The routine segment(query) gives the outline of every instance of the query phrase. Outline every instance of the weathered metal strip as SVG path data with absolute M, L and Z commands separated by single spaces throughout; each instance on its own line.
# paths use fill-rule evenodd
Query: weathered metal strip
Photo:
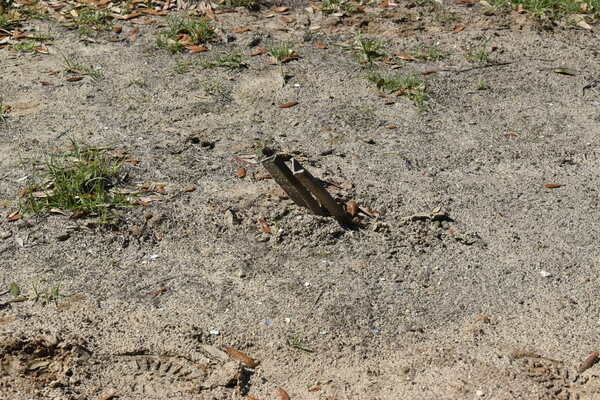
M 316 179 L 307 170 L 303 168 L 299 162 L 292 158 L 292 172 L 294 177 L 315 196 L 320 203 L 340 224 L 347 225 L 351 224 L 351 220 L 343 209 L 322 186 L 318 184 Z
M 273 178 L 283 189 L 294 202 L 299 205 L 308 208 L 317 215 L 326 216 L 326 212 L 296 178 L 279 155 L 274 155 L 263 160 L 262 164 L 269 172 Z

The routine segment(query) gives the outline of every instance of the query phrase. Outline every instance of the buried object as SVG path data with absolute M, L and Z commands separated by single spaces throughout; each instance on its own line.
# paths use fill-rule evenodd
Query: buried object
M 275 154 L 262 160 L 262 164 L 270 173 L 273 178 L 282 188 L 294 202 L 300 206 L 310 209 L 314 214 L 322 216 L 333 216 L 341 225 L 350 225 L 352 222 L 344 210 L 319 183 L 298 161 L 293 158 L 288 159 L 291 163 L 291 171 L 286 164 L 283 157 L 279 154 Z

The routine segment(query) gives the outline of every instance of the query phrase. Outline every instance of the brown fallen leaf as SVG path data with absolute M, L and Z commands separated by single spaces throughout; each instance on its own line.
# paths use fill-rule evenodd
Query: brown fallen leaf
M 15 211 L 7 216 L 7 220 L 10 222 L 13 222 L 18 220 L 22 218 L 22 215 L 19 214 L 18 211 Z
M 280 20 L 281 22 L 288 23 L 292 23 L 296 21 L 296 19 L 295 18 L 285 17 L 281 17 Z
M 40 84 L 43 86 L 54 86 L 54 83 L 49 82 L 45 81 L 40 81 Z
M 385 104 L 383 105 L 392 105 L 396 103 L 393 101 L 387 101 L 383 103 Z
M 73 76 L 75 77 L 70 77 L 66 79 L 69 82 L 74 82 L 82 80 L 84 78 L 81 76 Z
M 598 361 L 599 357 L 599 353 L 594 351 L 595 352 L 592 352 L 580 366 L 578 370 L 581 373 L 590 368 Z
M 300 103 L 294 101 L 290 101 L 290 102 L 282 104 L 281 104 L 277 107 L 282 108 L 289 108 L 295 106 Z
M 350 200 L 346 205 L 346 210 L 348 214 L 352 217 L 356 216 L 358 214 L 359 208 L 357 202 L 353 200 Z
M 259 400 L 255 397 L 253 396 L 249 396 L 248 395 L 247 400 Z
M 513 132 L 508 132 L 510 133 L 506 133 L 505 136 L 512 137 L 518 137 L 519 135 L 517 133 Z
M 320 391 L 321 389 L 321 387 L 317 385 L 315 386 L 314 386 L 308 389 L 309 392 L 313 392 Z
M 237 361 L 239 361 L 244 365 L 250 368 L 254 368 L 259 365 L 256 361 L 244 353 L 240 351 L 230 347 L 226 346 L 223 347 L 224 351 L 233 359 Z
M 47 48 L 40 46 L 35 49 L 37 53 L 44 54 L 49 54 L 49 52 Z
M 549 183 L 551 184 L 547 184 L 543 185 L 546 186 L 544 187 L 550 189 L 554 189 L 562 187 L 564 185 L 559 184 L 555 184 Z
M 291 61 L 296 60 L 300 57 L 299 56 L 297 53 L 294 53 L 293 55 L 286 57 L 282 59 L 281 58 L 281 63 L 287 63 Z
M 140 29 L 136 27 L 131 32 L 129 38 L 130 41 L 135 41 L 137 38 L 138 32 L 139 34 Z
M 194 42 L 191 36 L 187 34 L 180 34 L 178 35 L 177 35 L 179 43 L 185 45 L 189 45 Z
M 140 12 L 136 12 L 134 13 L 125 15 L 115 14 L 113 12 L 112 16 L 113 18 L 121 20 L 129 20 L 140 16 L 143 14 Z
M 242 167 L 240 167 L 239 169 L 238 167 L 237 175 L 239 178 L 243 178 L 246 177 L 247 171 L 246 173 L 246 168 Z
M 395 125 L 391 125 L 387 126 L 387 129 L 397 129 L 397 126 Z
M 166 10 L 158 10 L 147 8 L 149 9 L 143 9 L 139 11 L 143 14 L 158 16 L 163 16 L 168 14 L 168 11 Z M 144 2 L 139 2 L 142 3 Z
M 414 57 L 408 54 L 404 53 L 400 53 L 395 56 L 397 57 L 404 60 L 409 61 L 414 61 L 415 59 Z
M 256 56 L 261 55 L 266 53 L 266 49 L 262 47 L 258 47 L 258 48 L 255 52 L 250 54 L 250 56 Z
M 289 395 L 283 388 L 279 387 L 278 389 L 277 387 L 277 392 L 280 398 L 280 400 L 290 400 L 290 396 Z
M 465 28 L 465 26 L 463 25 L 459 25 L 455 27 L 452 31 L 452 33 L 458 33 L 464 30 Z
M 139 159 L 129 158 L 125 158 L 123 161 L 134 165 L 138 165 L 141 161 Z
M 423 75 L 427 75 L 439 72 L 441 70 L 439 69 L 427 69 L 429 70 L 425 70 L 420 73 Z
M 163 288 L 158 289 L 150 292 L 149 294 L 156 297 L 167 292 L 168 290 L 168 289 L 163 287 Z
M 53 75 L 57 74 L 61 72 L 61 70 L 51 70 L 53 71 L 49 71 L 48 74 L 49 75 Z
M 320 42 L 315 42 L 314 45 L 318 48 L 322 49 L 326 49 L 329 47 L 325 44 Z
M 197 45 L 189 45 L 184 47 L 189 50 L 191 54 L 196 54 L 202 52 L 208 51 L 209 49 L 205 47 Z
M 274 12 L 278 13 L 282 13 L 290 9 L 286 6 L 281 6 L 271 10 Z
M 122 32 L 122 27 L 120 26 L 114 26 L 113 31 L 114 33 L 118 34 Z
M 235 33 L 241 33 L 249 31 L 253 31 L 252 30 L 251 26 L 246 26 L 241 28 L 233 30 L 232 32 Z
M 198 189 L 197 188 L 196 186 L 187 186 L 183 188 L 183 191 L 186 192 L 192 192 Z
M 271 233 L 271 230 L 267 222 L 263 219 L 259 220 L 261 227 L 262 232 L 267 233 Z

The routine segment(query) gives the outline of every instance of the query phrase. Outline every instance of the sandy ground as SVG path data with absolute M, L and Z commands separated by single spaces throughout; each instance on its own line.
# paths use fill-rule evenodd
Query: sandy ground
M 372 8 L 354 18 L 340 18 L 293 7 L 288 16 L 297 20 L 287 24 L 268 10 L 218 14 L 216 23 L 224 38 L 204 54 L 175 56 L 154 46 L 159 23 L 120 22 L 121 34 L 106 32 L 88 40 L 54 22 L 32 21 L 26 26 L 54 35 L 47 55 L 0 50 L 0 96 L 13 109 L 0 131 L 0 288 L 16 282 L 25 294 L 60 286 L 59 304 L 38 301 L 12 302 L 7 292 L 0 299 L 0 392 L 5 399 L 285 399 L 281 387 L 294 399 L 600 399 L 599 366 L 576 372 L 583 360 L 598 348 L 600 316 L 599 277 L 600 89 L 584 87 L 600 76 L 598 33 L 577 29 L 550 28 L 518 13 L 483 14 L 481 8 L 447 4 L 443 10 L 402 2 L 395 8 Z M 166 185 L 160 201 L 124 212 L 124 222 L 109 228 L 55 214 L 8 222 L 34 161 L 45 159 L 54 147 L 65 147 L 72 140 L 126 150 L 141 163 L 126 166 L 128 187 Z M 316 217 L 285 198 L 260 165 L 241 164 L 234 156 L 254 153 L 263 142 L 294 155 L 316 176 L 340 187 L 329 187 L 337 197 L 380 212 L 372 219 L 361 216 L 361 228 L 345 229 L 330 218 Z M 440 69 L 425 76 L 430 98 L 427 109 L 421 111 L 406 97 L 383 98 L 366 76 L 368 71 L 344 45 L 358 30 L 382 40 L 389 55 L 434 45 L 448 54 L 443 60 L 403 62 L 397 70 L 379 60 L 374 69 L 402 74 Z M 241 53 L 249 68 L 234 72 L 193 67 L 186 73 L 174 73 L 177 63 L 236 52 Z M 281 66 L 268 64 L 269 56 L 249 56 L 261 45 L 290 42 L 301 58 L 283 65 L 290 77 L 283 80 Z M 47 75 L 62 66 L 65 55 L 102 69 L 103 78 L 68 82 L 63 74 Z M 487 41 L 492 62 L 509 64 L 486 67 L 466 61 L 466 54 Z M 226 345 L 260 362 L 254 369 L 226 355 Z M 558 66 L 572 69 L 575 76 L 553 73 Z M 249 169 L 246 179 L 235 176 L 240 165 Z M 272 233 L 261 233 L 261 218 L 270 225 Z M 291 100 L 300 104 L 285 110 L 277 106 Z M 252 31 L 231 33 L 248 24 Z M 476 89 L 485 80 L 488 90 Z M 139 27 L 135 41 L 129 34 Z

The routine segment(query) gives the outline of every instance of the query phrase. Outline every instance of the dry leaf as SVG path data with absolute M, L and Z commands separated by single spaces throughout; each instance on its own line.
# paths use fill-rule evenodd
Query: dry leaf
M 188 45 L 190 46 L 185 46 L 186 49 L 190 50 L 191 55 L 192 54 L 196 54 L 202 52 L 208 51 L 209 49 L 205 47 L 197 45 Z
M 153 9 L 144 9 L 139 11 L 143 14 L 159 16 L 163 16 L 168 14 L 168 11 L 164 10 L 160 11 Z
M 192 192 L 198 189 L 196 188 L 198 187 L 192 186 L 187 186 L 183 188 L 183 191 L 186 192 Z
M 120 26 L 114 26 L 113 31 L 114 33 L 118 34 L 122 32 L 122 27 Z
M 247 400 L 259 400 L 257 398 L 252 396 L 249 396 L 248 395 Z
M 256 56 L 267 53 L 266 52 L 266 49 L 262 47 L 258 47 L 257 51 L 254 51 L 256 52 L 250 54 L 250 56 Z
M 48 49 L 45 48 L 41 46 L 40 46 L 35 49 L 36 51 L 37 52 L 41 54 L 49 54 L 49 53 Z
M 261 228 L 262 232 L 267 233 L 271 233 L 271 230 L 267 222 L 263 219 L 259 220 L 259 221 L 261 224 Z
M 245 177 L 247 173 L 245 168 L 244 167 L 240 167 L 237 172 L 237 176 L 240 178 L 244 178 Z
M 452 31 L 452 33 L 458 33 L 464 30 L 465 28 L 465 26 L 463 25 L 459 25 L 455 27 Z
M 578 370 L 580 373 L 590 368 L 598 361 L 599 357 L 599 353 L 597 352 L 592 352 L 588 357 L 581 365 Z
M 131 158 L 127 158 L 122 161 L 130 163 L 134 165 L 138 165 L 141 161 L 138 159 Z
M 191 43 L 193 43 L 193 40 L 190 35 L 186 34 L 179 34 L 178 37 L 178 42 L 184 45 L 188 45 Z
M 404 60 L 409 61 L 414 61 L 415 59 L 414 57 L 408 54 L 404 53 L 401 53 L 396 55 L 396 57 L 397 57 Z
M 296 19 L 295 18 L 285 17 L 281 17 L 280 20 L 281 21 L 285 23 L 292 23 L 296 21 Z
M 398 127 L 395 125 L 391 125 L 387 126 L 387 129 L 395 129 Z
M 7 216 L 7 220 L 10 222 L 16 221 L 22 218 L 22 215 L 19 214 L 18 211 L 12 213 Z
M 383 103 L 385 104 L 383 105 L 392 105 L 396 103 L 393 101 L 387 101 Z
M 57 74 L 61 72 L 61 70 L 51 70 L 53 71 L 49 71 L 48 74 L 49 75 L 53 75 Z
M 309 392 L 313 392 L 320 391 L 321 389 L 321 387 L 317 385 L 318 386 L 314 386 L 308 389 Z
M 251 31 L 252 30 L 251 26 L 246 26 L 241 28 L 233 30 L 232 32 L 235 33 L 242 33 L 247 31 Z
M 290 396 L 288 394 L 283 388 L 279 387 L 278 389 L 277 387 L 277 392 L 280 398 L 280 400 L 290 400 Z
M 139 32 L 139 28 L 136 28 L 132 30 L 129 37 L 130 41 L 135 41 Z
M 358 214 L 359 208 L 357 202 L 353 200 L 350 200 L 346 205 L 346 210 L 348 214 L 352 217 L 356 216 Z
M 315 42 L 314 45 L 318 48 L 322 49 L 326 49 L 329 47 L 325 44 L 320 42 Z
M 114 14 L 113 12 L 112 16 L 117 19 L 122 20 L 129 20 L 138 17 L 142 15 L 140 12 L 136 12 L 131 14 L 126 15 Z
M 572 69 L 560 67 L 561 68 L 557 68 L 553 69 L 553 72 L 560 74 L 571 76 L 575 76 L 577 75 L 576 71 L 572 70 Z
M 510 133 L 506 133 L 505 136 L 512 137 L 518 137 L 519 135 L 517 133 L 513 132 L 508 132 Z
M 441 70 L 439 69 L 428 69 L 430 70 L 425 70 L 420 73 L 423 75 L 427 75 L 439 72 Z
M 559 188 L 563 185 L 559 184 L 545 184 L 544 186 L 549 189 L 554 189 Z
M 81 76 L 73 76 L 75 77 L 70 77 L 66 79 L 69 82 L 74 82 L 82 80 L 84 78 Z
M 295 106 L 300 103 L 294 101 L 290 101 L 292 102 L 285 103 L 278 106 L 280 108 L 289 108 Z
M 282 7 L 278 7 L 272 10 L 274 12 L 281 13 L 286 11 L 290 8 L 286 6 L 280 6 Z
M 43 86 L 54 86 L 54 84 L 50 82 L 44 81 L 40 81 L 40 84 Z
M 224 351 L 234 360 L 239 361 L 244 365 L 250 368 L 255 368 L 258 364 L 259 363 L 254 360 L 248 356 L 244 353 L 233 348 L 226 346 L 223 347 Z

